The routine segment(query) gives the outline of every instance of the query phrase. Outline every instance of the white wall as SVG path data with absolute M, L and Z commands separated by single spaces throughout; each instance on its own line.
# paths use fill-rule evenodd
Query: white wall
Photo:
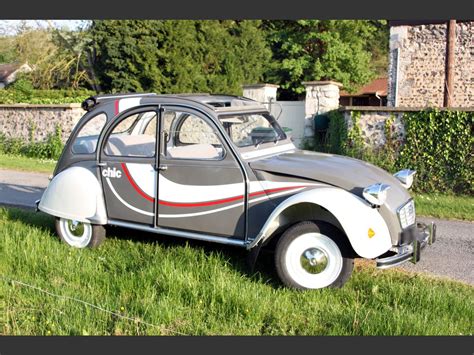
M 274 117 L 277 118 L 281 110 L 281 113 L 278 119 L 278 123 L 283 127 L 288 127 L 292 129 L 291 136 L 293 139 L 294 143 L 297 147 L 301 147 L 301 144 L 304 136 L 305 122 L 305 101 L 278 101 L 271 105 L 271 112 Z

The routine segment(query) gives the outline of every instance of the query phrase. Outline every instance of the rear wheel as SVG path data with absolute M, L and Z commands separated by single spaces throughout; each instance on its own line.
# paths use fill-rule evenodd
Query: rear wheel
M 62 218 L 56 218 L 55 226 L 57 233 L 62 241 L 73 247 L 80 248 L 87 248 L 85 247 L 93 248 L 99 246 L 105 239 L 105 230 L 103 226 Z
M 275 262 L 278 275 L 284 284 L 290 287 L 300 289 L 315 289 L 329 287 L 340 287 L 350 278 L 353 268 L 353 258 L 347 257 L 346 246 L 337 229 L 325 223 L 300 222 L 287 229 L 280 238 L 277 244 L 275 252 Z

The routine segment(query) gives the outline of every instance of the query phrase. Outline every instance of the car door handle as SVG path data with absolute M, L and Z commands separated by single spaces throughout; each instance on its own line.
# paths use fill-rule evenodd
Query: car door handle
M 96 165 L 99 167 L 103 167 L 107 166 L 107 163 L 103 162 L 101 162 Z
M 166 165 L 159 165 L 158 170 L 163 171 L 164 171 L 168 169 L 168 166 Z

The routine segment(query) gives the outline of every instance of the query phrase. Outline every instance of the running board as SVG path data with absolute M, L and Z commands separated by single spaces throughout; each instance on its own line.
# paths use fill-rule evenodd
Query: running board
M 108 220 L 108 224 L 116 226 L 134 229 L 152 233 L 159 234 L 167 235 L 185 238 L 205 241 L 218 243 L 242 247 L 244 247 L 248 244 L 245 241 L 228 238 L 197 233 L 176 230 L 158 227 L 155 228 L 140 224 L 127 222 L 116 220 Z

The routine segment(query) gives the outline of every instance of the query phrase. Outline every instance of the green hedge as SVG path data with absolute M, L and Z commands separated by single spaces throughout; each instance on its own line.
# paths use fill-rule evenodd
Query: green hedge
M 359 125 L 360 112 L 352 112 L 352 126 L 348 129 L 342 113 L 338 111 L 329 112 L 330 120 L 327 135 L 307 147 L 322 151 L 350 156 L 368 161 L 383 168 L 392 173 L 404 168 L 409 168 L 417 171 L 416 180 L 414 190 L 420 192 L 436 192 L 464 194 L 473 195 L 474 161 L 474 137 L 473 133 L 474 121 L 474 112 L 453 111 L 449 110 L 443 111 L 431 109 L 423 111 L 408 112 L 403 115 L 402 120 L 404 122 L 406 135 L 403 142 L 399 140 L 394 131 L 393 118 L 386 119 L 385 128 L 386 143 L 383 147 L 375 149 L 364 144 Z
M 39 90 L 17 89 L 12 89 L 8 89 L 0 90 L 0 104 L 14 104 L 18 103 L 35 104 L 57 104 L 80 103 L 91 95 L 95 95 L 95 92 L 87 90 Z
M 43 159 L 51 159 L 58 160 L 62 151 L 64 146 L 61 137 L 61 127 L 57 125 L 53 134 L 49 134 L 44 142 L 37 142 L 33 140 L 34 128 L 33 126 L 30 132 L 30 138 L 29 142 L 25 142 L 25 140 L 20 138 L 9 138 L 0 132 L 0 154 L 5 154 L 27 156 L 27 157 Z

